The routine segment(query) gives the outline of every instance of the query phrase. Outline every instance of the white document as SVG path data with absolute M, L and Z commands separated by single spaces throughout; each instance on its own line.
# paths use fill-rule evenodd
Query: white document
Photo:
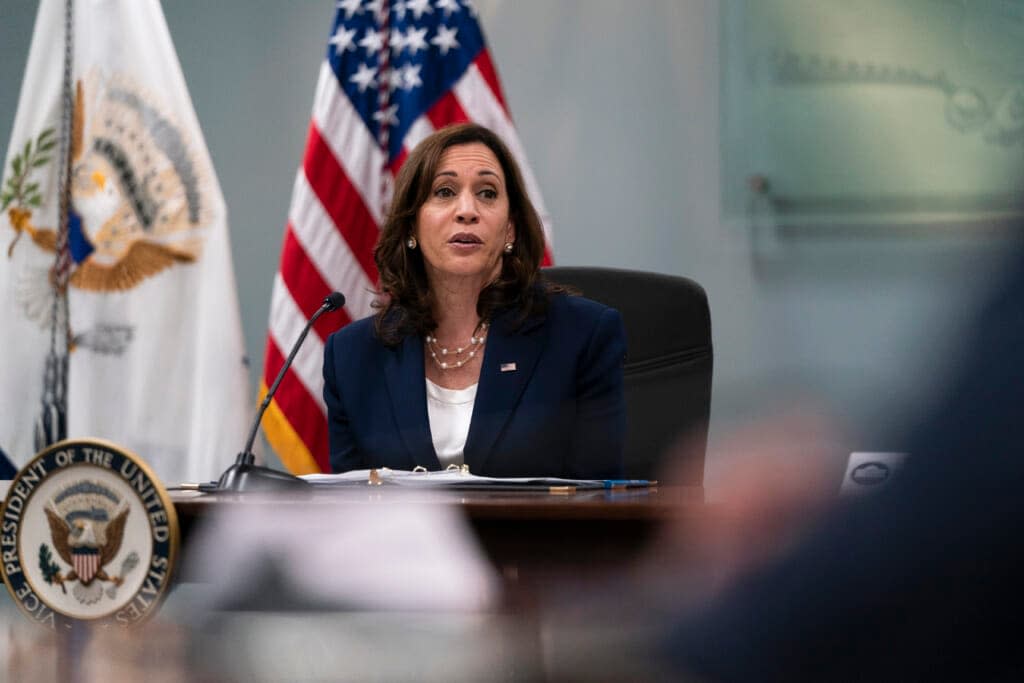
M 384 505 L 269 499 L 236 505 L 214 505 L 209 519 L 192 543 L 185 576 L 210 585 L 210 605 L 219 608 L 270 599 L 286 605 L 318 605 L 325 609 L 481 611 L 492 609 L 500 599 L 501 585 L 460 510 L 451 506 L 395 499 Z
M 395 485 L 424 488 L 462 488 L 475 487 L 488 488 L 504 486 L 533 487 L 545 487 L 568 486 L 579 488 L 604 488 L 606 484 L 605 480 L 595 479 L 573 479 L 550 477 L 525 477 L 505 478 L 478 476 L 462 470 L 426 471 L 409 471 L 381 468 L 374 470 L 357 470 L 336 474 L 306 474 L 302 478 L 317 486 L 345 486 L 365 484 L 371 482 L 371 473 L 376 473 L 376 483 L 383 485 Z

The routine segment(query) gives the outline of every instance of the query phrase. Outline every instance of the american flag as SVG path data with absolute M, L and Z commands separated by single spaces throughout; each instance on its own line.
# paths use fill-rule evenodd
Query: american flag
M 274 281 L 261 391 L 261 401 L 306 321 L 333 289 L 343 292 L 348 300 L 342 313 L 320 318 L 283 381 L 264 418 L 264 433 L 286 467 L 294 473 L 329 472 L 326 410 L 322 400 L 322 370 L 323 342 L 339 325 L 369 315 L 378 277 L 372 254 L 396 175 L 411 149 L 434 130 L 452 123 L 474 121 L 499 133 L 519 162 L 530 195 L 548 231 L 548 218 L 536 183 L 515 130 L 473 6 L 466 0 L 339 0 L 318 82 L 303 161 L 295 180 L 279 269 Z

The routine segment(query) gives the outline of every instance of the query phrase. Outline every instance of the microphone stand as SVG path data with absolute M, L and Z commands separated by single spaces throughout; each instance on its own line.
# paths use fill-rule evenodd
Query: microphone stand
M 280 491 L 311 491 L 310 483 L 292 474 L 256 464 L 252 448 L 261 420 L 277 389 L 313 324 L 322 314 L 335 310 L 345 304 L 345 298 L 340 292 L 334 292 L 325 298 L 321 306 L 308 321 L 260 406 L 249 434 L 243 451 L 237 455 L 235 463 L 226 470 L 217 481 L 215 492 L 232 492 L 241 493 L 253 491 L 269 492 Z

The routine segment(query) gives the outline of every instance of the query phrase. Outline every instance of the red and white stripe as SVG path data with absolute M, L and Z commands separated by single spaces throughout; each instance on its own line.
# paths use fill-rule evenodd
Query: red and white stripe
M 530 170 L 503 97 L 497 76 L 487 50 L 483 50 L 449 92 L 412 126 L 403 142 L 403 154 L 391 163 L 342 90 L 326 60 L 321 66 L 303 163 L 296 176 L 278 273 L 274 282 L 261 392 L 271 385 L 304 324 L 331 291 L 338 290 L 347 296 L 343 313 L 321 317 L 285 376 L 272 405 L 263 431 L 286 467 L 295 473 L 329 472 L 326 411 L 322 398 L 322 357 L 325 338 L 342 324 L 370 315 L 378 276 L 371 252 L 378 238 L 394 178 L 408 154 L 423 139 L 442 126 L 465 121 L 476 121 L 500 134 L 520 164 L 530 197 L 540 213 L 550 247 L 549 221 L 535 178 Z
M 88 584 L 94 578 L 100 567 L 100 557 L 99 553 L 77 553 L 72 551 L 72 561 L 77 577 L 82 584 Z

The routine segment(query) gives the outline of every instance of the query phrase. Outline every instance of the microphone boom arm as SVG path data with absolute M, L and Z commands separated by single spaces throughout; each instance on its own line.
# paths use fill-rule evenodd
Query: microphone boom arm
M 255 458 L 252 452 L 252 447 L 264 414 L 275 394 L 278 387 L 293 361 L 312 326 L 321 315 L 334 309 L 328 308 L 326 301 L 308 321 L 301 333 L 272 385 L 267 392 L 258 410 L 257 415 L 250 431 L 243 451 L 239 456 L 246 456 L 248 464 L 254 462 Z
M 243 451 L 237 455 L 235 463 L 222 474 L 216 485 L 216 492 L 270 491 L 288 489 L 309 488 L 309 483 L 289 473 L 256 465 L 252 447 L 264 414 L 275 394 L 285 374 L 291 365 L 310 329 L 322 314 L 333 311 L 344 305 L 345 296 L 338 292 L 333 292 L 324 299 L 320 307 L 307 322 L 285 361 L 274 382 L 267 392 L 258 410 L 250 431 Z

